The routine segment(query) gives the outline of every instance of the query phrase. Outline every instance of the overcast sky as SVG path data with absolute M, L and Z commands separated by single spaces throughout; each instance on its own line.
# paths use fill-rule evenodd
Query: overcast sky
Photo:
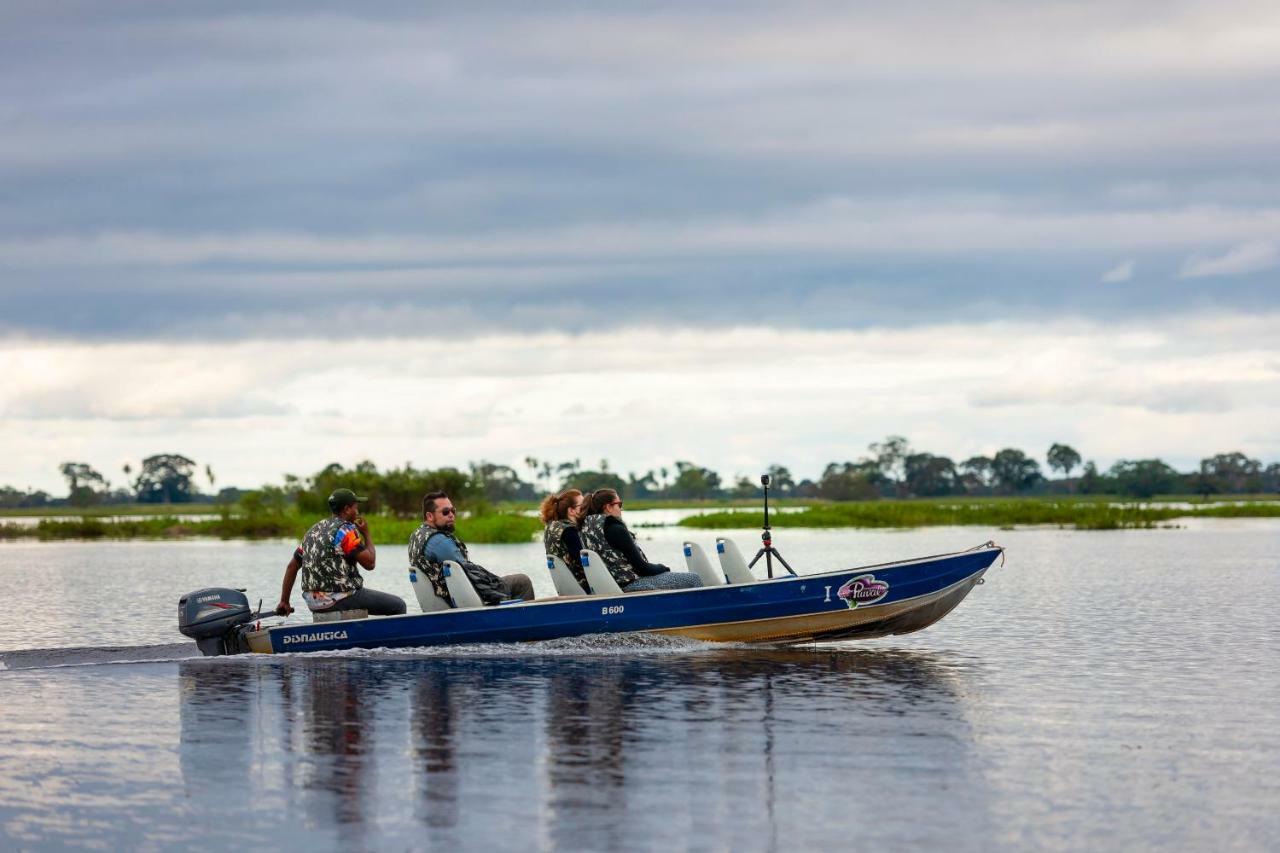
M 808 477 L 893 432 L 954 459 L 1016 445 L 1040 457 L 1051 441 L 1067 441 L 1098 464 L 1157 455 L 1183 468 L 1228 449 L 1280 462 L 1280 6 L 1273 2 L 798 4 L 378 4 L 378 12 L 328 3 L 9 3 L 0 9 L 0 435 L 7 448 L 0 483 L 64 492 L 57 463 L 84 460 L 120 481 L 120 465 L 159 451 L 182 452 L 214 467 L 220 484 L 254 485 L 335 462 L 435 466 L 485 459 L 517 465 L 527 454 L 641 471 L 685 457 L 733 476 L 779 462 Z

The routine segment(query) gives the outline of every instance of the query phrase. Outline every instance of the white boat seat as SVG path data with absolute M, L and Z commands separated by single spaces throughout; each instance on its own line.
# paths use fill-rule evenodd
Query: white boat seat
M 580 558 L 582 566 L 593 595 L 602 596 L 623 595 L 622 591 L 599 554 L 589 549 L 582 549 Z
M 483 603 L 471 582 L 459 564 L 451 560 L 443 562 L 443 575 L 450 594 L 459 609 L 483 607 Z
M 314 611 L 312 614 L 313 622 L 324 622 L 341 621 L 368 618 L 369 614 L 368 610 L 362 609 L 353 609 L 342 611 Z
M 550 573 L 558 596 L 579 596 L 587 594 L 562 559 L 552 555 L 546 555 L 547 568 Z
M 720 571 L 712 567 L 704 550 L 697 543 L 683 542 L 683 550 L 688 569 L 699 576 L 702 580 L 704 586 L 724 585 L 726 582 L 724 574 Z
M 449 603 L 435 594 L 434 586 L 428 578 L 420 574 L 415 568 L 409 568 L 409 579 L 422 611 L 426 613 L 450 609 Z
M 734 542 L 726 538 L 717 537 L 716 544 L 720 565 L 729 584 L 753 583 L 757 580 L 752 574 L 742 554 Z

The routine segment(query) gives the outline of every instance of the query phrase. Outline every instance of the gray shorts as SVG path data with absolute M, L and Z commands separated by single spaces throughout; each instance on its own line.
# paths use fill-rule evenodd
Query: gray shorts
M 502 575 L 501 579 L 508 588 L 513 599 L 522 599 L 526 601 L 531 601 L 535 600 L 535 595 L 532 582 L 528 576 L 523 574 Z
M 326 612 L 354 610 L 367 610 L 370 615 L 401 615 L 406 613 L 406 605 L 403 599 L 395 595 L 370 589 L 365 587 L 340 600 Z

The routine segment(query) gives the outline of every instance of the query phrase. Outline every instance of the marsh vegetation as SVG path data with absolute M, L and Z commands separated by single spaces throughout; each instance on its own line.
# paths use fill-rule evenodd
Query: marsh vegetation
M 369 497 L 362 509 L 373 524 L 375 542 L 403 543 L 420 521 L 422 495 L 437 488 L 448 492 L 466 515 L 465 537 L 476 543 L 513 543 L 531 540 L 541 526 L 529 515 L 543 493 L 565 488 L 613 488 L 625 498 L 629 509 L 723 507 L 725 511 L 691 517 L 680 523 L 701 528 L 751 527 L 758 523 L 760 480 L 737 475 L 726 481 L 715 471 L 688 461 L 623 477 L 604 458 L 593 468 L 526 457 L 527 481 L 512 467 L 486 462 L 471 463 L 467 468 L 379 468 L 368 460 L 349 468 L 335 462 L 307 477 L 286 476 L 283 482 L 247 491 L 224 486 L 214 497 L 197 489 L 199 465 L 178 453 L 165 453 L 144 458 L 137 469 L 124 465 L 125 486 L 113 489 L 107 478 L 87 463 L 67 462 L 58 467 L 70 490 L 66 499 L 5 487 L 0 490 L 0 515 L 50 515 L 36 522 L 0 522 L 0 538 L 79 539 L 174 538 L 196 536 L 230 539 L 299 538 L 327 509 L 325 497 L 340 486 Z M 903 528 L 942 525 L 1054 525 L 1084 530 L 1147 528 L 1171 524 L 1184 517 L 1280 517 L 1280 463 L 1266 464 L 1236 451 L 1203 458 L 1198 470 L 1182 474 L 1160 460 L 1120 460 L 1103 472 L 1068 445 L 1054 443 L 1044 455 L 1049 469 L 1062 477 L 1048 480 L 1037 461 L 1015 447 L 954 463 L 950 458 L 916 450 L 900 435 L 870 444 L 859 461 L 831 462 L 817 480 L 795 479 L 786 467 L 769 465 L 775 500 L 799 511 L 774 517 L 777 527 L 826 527 Z M 217 478 L 207 464 L 202 472 L 211 493 Z
M 1050 525 L 1081 530 L 1107 530 L 1152 528 L 1175 523 L 1177 519 L 1192 517 L 1221 517 L 1280 518 L 1280 501 L 1238 502 L 1204 502 L 1198 505 L 1166 502 L 1121 503 L 1095 500 L 1063 500 L 1046 498 L 1010 500 L 909 500 L 812 505 L 798 512 L 778 514 L 770 519 L 774 527 L 829 528 L 906 528 L 932 526 L 978 526 L 1007 528 L 1032 525 Z M 685 526 L 704 529 L 719 529 L 753 527 L 760 524 L 759 512 L 728 511 L 693 516 L 680 522 Z
M 74 539 L 172 539 L 192 537 L 231 539 L 299 539 L 320 516 L 302 514 L 294 510 L 247 514 L 227 508 L 223 513 L 197 517 L 163 514 L 124 516 L 87 515 L 69 518 L 42 518 L 35 524 L 8 522 L 0 524 L 0 539 L 32 538 L 47 541 Z M 508 512 L 488 512 L 463 519 L 465 538 L 472 543 L 516 543 L 528 541 L 543 527 L 538 520 L 529 516 Z M 405 544 L 420 521 L 379 515 L 370 519 L 374 541 L 379 544 Z

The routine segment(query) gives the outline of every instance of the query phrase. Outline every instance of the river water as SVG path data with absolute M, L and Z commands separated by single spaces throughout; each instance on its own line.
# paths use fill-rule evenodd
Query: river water
M 1280 522 L 1199 520 L 1177 529 L 1117 532 L 943 528 L 912 532 L 781 530 L 775 542 L 801 573 L 958 550 L 996 538 L 1009 556 L 948 618 L 918 635 L 772 650 L 664 639 L 598 638 L 543 644 L 202 660 L 176 632 L 176 600 L 187 591 L 210 585 L 242 586 L 273 602 L 291 543 L 0 543 L 0 579 L 9 590 L 0 637 L 0 849 L 226 847 L 278 844 L 316 849 L 650 850 L 978 849 L 1275 849 L 1280 842 L 1280 630 Z M 532 545 L 473 547 L 473 556 L 499 572 L 526 570 L 542 595 L 553 591 Z M 413 600 L 400 547 L 386 546 L 369 584 Z M 677 566 L 684 530 L 640 529 L 649 557 Z M 732 533 L 749 555 L 756 533 Z

